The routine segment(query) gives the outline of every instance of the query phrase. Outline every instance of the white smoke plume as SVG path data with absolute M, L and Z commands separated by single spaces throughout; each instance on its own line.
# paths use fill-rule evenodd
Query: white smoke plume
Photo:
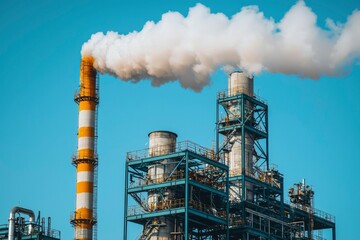
M 230 18 L 221 13 L 211 13 L 210 9 L 200 4 L 189 9 L 188 15 L 184 16 L 177 12 L 170 12 L 163 14 L 159 22 L 148 21 L 140 32 L 135 31 L 125 35 L 112 32 L 93 34 L 88 42 L 84 43 L 81 52 L 83 56 L 93 56 L 95 60 L 95 67 L 99 72 L 111 74 L 122 80 L 136 82 L 145 79 L 150 79 L 155 87 L 177 79 L 182 87 L 200 91 L 205 86 L 209 84 L 209 75 L 219 67 L 224 69 L 239 68 L 249 73 L 256 74 L 264 70 L 269 72 L 291 74 L 306 78 L 317 79 L 323 75 L 332 76 L 346 74 L 348 64 L 359 60 L 360 54 L 360 12 L 356 10 L 349 16 L 345 24 L 336 23 L 330 19 L 326 20 L 327 28 L 323 29 L 317 26 L 317 15 L 302 1 L 298 1 L 284 16 L 279 22 L 266 18 L 257 6 L 244 7 L 237 13 Z

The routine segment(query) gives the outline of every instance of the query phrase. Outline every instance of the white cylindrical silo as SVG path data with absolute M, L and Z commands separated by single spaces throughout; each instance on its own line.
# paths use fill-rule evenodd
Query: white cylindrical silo
M 150 157 L 168 154 L 174 152 L 176 148 L 176 140 L 177 136 L 175 133 L 167 131 L 154 131 L 149 134 L 149 155 Z M 150 181 L 155 182 L 159 182 L 164 181 L 164 178 L 168 176 L 174 169 L 176 165 L 173 160 L 165 159 L 160 163 L 156 165 L 149 166 L 148 171 L 148 177 Z M 151 211 L 161 210 L 163 203 L 167 202 L 174 199 L 174 195 L 173 191 L 169 190 L 163 191 L 161 196 L 159 190 L 148 191 L 148 204 Z M 171 234 L 174 230 L 174 222 L 169 220 L 164 217 L 160 217 L 158 220 L 162 226 L 158 228 L 159 229 L 151 234 L 150 240 L 162 239 L 165 240 L 171 239 Z

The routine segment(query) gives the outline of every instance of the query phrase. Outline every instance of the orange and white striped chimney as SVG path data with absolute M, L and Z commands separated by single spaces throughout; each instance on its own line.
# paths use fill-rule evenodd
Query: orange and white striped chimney
M 98 93 L 97 70 L 93 67 L 94 59 L 91 57 L 83 57 L 81 61 L 80 70 L 80 87 L 79 91 L 75 96 L 75 100 L 79 106 L 78 133 L 78 145 L 77 154 L 73 159 L 73 163 L 76 167 L 77 172 L 76 191 L 76 210 L 71 218 L 71 222 L 75 229 L 74 240 L 85 240 L 96 239 L 96 231 L 93 231 L 96 226 L 96 189 L 97 185 L 96 176 L 97 164 L 96 141 L 96 129 L 98 97 Z

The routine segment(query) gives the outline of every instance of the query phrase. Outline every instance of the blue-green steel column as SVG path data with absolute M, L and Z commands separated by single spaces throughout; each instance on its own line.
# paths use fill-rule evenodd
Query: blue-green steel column
M 219 102 L 218 97 L 217 95 L 216 104 L 216 144 L 215 149 L 216 157 L 217 159 L 215 160 L 217 160 L 221 159 L 219 157 Z
M 189 160 L 188 153 L 186 150 L 185 157 L 186 164 L 185 169 L 185 224 L 184 222 L 185 227 L 184 236 L 185 234 L 184 239 L 188 239 L 188 233 L 189 235 L 188 226 L 189 228 L 188 224 L 189 210 L 188 212 L 189 204 L 189 183 Z
M 265 123 L 266 127 L 265 125 L 267 135 L 266 136 L 266 163 L 267 171 L 269 171 L 269 133 L 268 116 L 268 106 L 266 106 L 265 109 Z
M 127 240 L 127 220 L 128 202 L 128 159 L 126 159 L 125 166 L 125 188 L 124 205 L 124 234 L 123 239 L 126 240 Z
M 229 229 L 230 221 L 229 214 L 230 208 L 229 193 L 230 195 L 229 187 L 230 183 L 229 185 L 229 169 L 227 169 L 226 176 L 226 192 L 227 198 L 226 202 L 227 200 L 226 211 L 227 222 L 226 231 L 226 240 L 229 240 Z
M 244 202 L 245 198 L 245 175 L 246 171 L 245 160 L 245 117 L 244 119 L 245 113 L 245 98 L 243 92 L 241 95 L 241 137 L 241 155 L 242 173 L 241 171 L 242 177 L 242 186 L 241 201 Z M 245 209 L 246 208 L 242 209 L 245 210 Z

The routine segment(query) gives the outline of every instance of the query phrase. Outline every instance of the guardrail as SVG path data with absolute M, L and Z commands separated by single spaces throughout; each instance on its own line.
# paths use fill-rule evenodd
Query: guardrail
M 193 142 L 186 140 L 188 141 L 184 141 L 176 143 L 177 144 L 162 145 L 150 148 L 129 152 L 127 154 L 127 160 L 130 161 L 139 160 L 155 156 L 159 156 L 167 154 L 175 153 L 187 150 L 215 161 L 215 155 L 214 150 L 206 148 Z
M 236 87 L 238 88 L 228 89 L 222 90 L 217 93 L 217 97 L 218 99 L 222 99 L 233 96 L 240 95 L 241 93 L 245 93 L 248 92 L 248 89 L 243 87 Z M 264 99 L 260 97 L 255 94 L 254 93 L 252 97 L 253 97 L 257 100 L 265 104 L 267 104 L 267 101 Z
M 58 239 L 61 239 L 61 231 L 59 230 L 54 229 L 50 229 L 34 223 L 31 224 L 31 227 L 32 231 L 30 232 L 26 231 L 28 230 L 30 226 L 30 222 L 26 222 L 25 225 L 25 229 L 27 230 L 20 233 L 24 236 L 32 236 L 37 235 L 41 233 L 42 235 Z M 7 224 L 3 224 L 1 225 L 0 226 L 0 232 L 5 231 L 7 235 L 9 225 Z
M 170 177 L 167 173 L 152 175 L 146 175 L 146 179 L 138 179 L 132 182 L 130 182 L 129 187 L 132 188 L 151 185 L 166 182 L 185 179 L 185 172 L 183 171 L 175 171 Z M 213 179 L 215 178 L 210 178 L 209 175 L 213 176 L 211 177 L 216 177 L 216 175 L 212 174 L 210 170 L 209 172 L 202 173 L 198 172 L 189 172 L 189 179 L 212 187 L 218 190 L 225 191 L 225 185 L 226 185 L 224 181 L 217 181 Z
M 145 211 L 140 205 L 130 206 L 128 209 L 128 216 L 132 216 L 139 215 L 151 212 L 166 210 L 172 209 L 181 208 L 185 207 L 185 200 L 183 197 L 182 199 L 166 200 L 165 200 L 158 202 L 151 202 L 147 205 L 149 205 L 149 211 Z M 189 207 L 215 216 L 221 218 L 226 219 L 226 211 L 221 211 L 215 208 L 201 202 L 193 200 L 189 200 Z
M 279 181 L 273 177 L 272 172 L 270 171 L 253 172 L 252 170 L 245 170 L 245 175 L 251 177 L 260 181 L 266 183 L 270 184 L 272 186 L 280 189 L 281 187 L 281 185 Z M 243 175 L 242 174 L 241 168 L 236 168 L 229 171 L 229 175 L 230 177 Z
M 299 209 L 311 214 L 312 214 L 320 218 L 324 219 L 333 223 L 335 223 L 335 216 L 332 215 L 323 211 L 318 209 L 305 206 L 304 205 L 291 203 L 291 202 L 287 200 L 283 201 L 290 206 L 290 207 Z

